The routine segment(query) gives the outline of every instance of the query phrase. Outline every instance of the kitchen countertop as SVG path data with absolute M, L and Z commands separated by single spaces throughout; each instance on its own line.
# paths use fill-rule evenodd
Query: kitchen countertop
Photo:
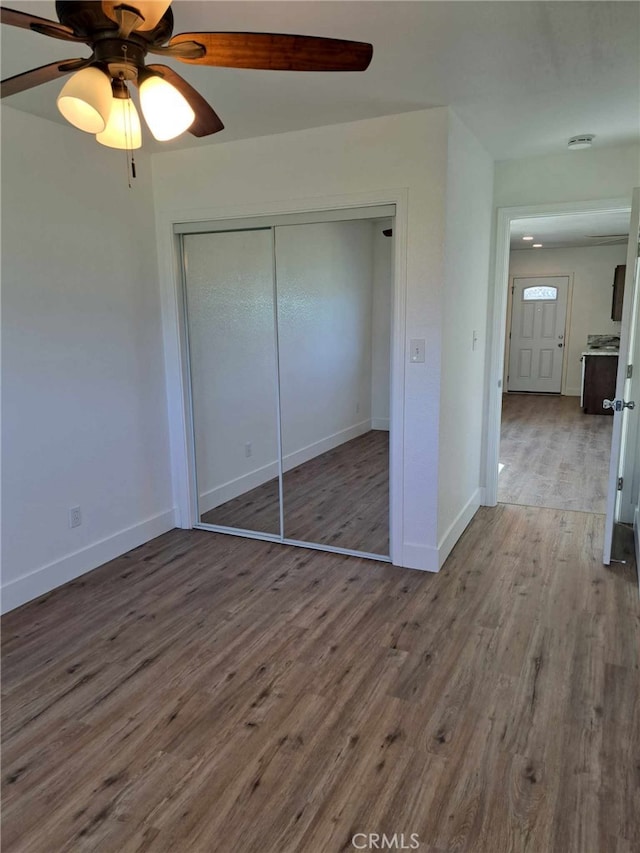
M 619 356 L 619 350 L 607 349 L 592 349 L 581 352 L 581 356 Z

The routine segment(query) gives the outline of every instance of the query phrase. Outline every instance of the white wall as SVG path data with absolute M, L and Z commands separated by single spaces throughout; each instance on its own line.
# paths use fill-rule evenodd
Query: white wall
M 446 555 L 480 504 L 482 437 L 485 361 L 485 332 L 487 309 L 493 178 L 493 161 L 477 140 L 455 116 L 451 115 L 448 143 L 446 206 L 446 244 L 445 279 L 443 296 L 442 365 L 440 404 L 440 442 L 438 530 L 441 558 Z M 474 346 L 474 331 L 478 339 Z
M 441 108 L 181 151 L 159 153 L 153 157 L 155 202 L 158 225 L 158 244 L 164 290 L 168 381 L 172 402 L 177 406 L 182 394 L 182 376 L 179 369 L 179 342 L 176 336 L 175 258 L 171 234 L 171 222 L 292 211 L 326 205 L 332 207 L 409 198 L 397 221 L 396 257 L 404 279 L 398 284 L 407 301 L 400 322 L 406 319 L 405 361 L 395 379 L 404 415 L 397 438 L 405 445 L 400 474 L 394 487 L 396 507 L 404 508 L 401 533 L 394 540 L 394 560 L 401 565 L 437 569 L 439 561 L 437 533 L 437 496 L 440 376 L 441 302 L 444 257 L 446 158 L 448 110 Z M 189 473 L 183 466 L 183 417 L 176 411 L 171 420 L 174 473 L 177 497 L 184 506 Z M 424 338 L 427 342 L 425 364 L 407 364 L 409 338 Z
M 640 145 L 600 148 L 594 143 L 594 148 L 580 151 L 566 151 L 556 154 L 539 157 L 497 162 L 495 168 L 494 203 L 496 207 L 562 203 L 574 201 L 590 201 L 604 199 L 631 198 L 631 189 L 640 184 Z
M 392 219 L 373 223 L 374 234 L 373 245 L 373 304 L 371 369 L 372 376 L 371 405 L 372 428 L 389 430 L 390 406 L 390 367 L 391 345 L 391 318 L 393 263 L 393 237 L 384 236 L 383 231 L 392 227 Z
M 567 315 L 562 393 L 571 396 L 579 396 L 581 392 L 581 369 L 580 354 L 586 347 L 588 334 L 619 334 L 621 323 L 611 320 L 612 287 L 615 267 L 626 262 L 626 245 L 560 249 L 515 250 L 510 253 L 510 287 L 514 277 L 545 276 L 568 276 L 572 285 Z M 507 312 L 507 333 L 505 359 L 504 387 L 507 388 L 506 380 L 509 350 L 508 332 L 510 328 L 511 308 L 511 292 L 509 288 Z
M 174 526 L 168 451 L 167 418 L 149 160 L 139 153 L 136 187 L 128 190 L 122 152 L 108 151 L 87 135 L 3 106 L 2 127 L 3 511 L 3 610 L 10 609 L 92 568 Z M 82 507 L 82 526 L 69 529 L 69 507 Z

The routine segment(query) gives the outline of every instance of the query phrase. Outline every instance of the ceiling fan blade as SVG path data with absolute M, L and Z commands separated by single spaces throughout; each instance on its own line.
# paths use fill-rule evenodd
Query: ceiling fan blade
M 175 36 L 169 41 L 169 48 L 184 42 L 195 42 L 203 46 L 207 52 L 201 58 L 175 57 L 181 61 L 201 65 L 271 70 L 314 71 L 364 71 L 371 61 L 373 47 L 366 43 L 319 37 L 282 34 L 228 32 L 218 33 L 205 32 L 201 33 L 182 33 Z
M 118 7 L 137 11 L 143 22 L 132 28 L 142 32 L 152 30 L 156 27 L 170 6 L 171 0 L 102 0 L 102 8 L 105 15 L 115 22 L 121 25 L 123 16 L 122 11 L 118 11 Z
M 164 65 L 147 65 L 147 69 L 161 76 L 178 90 L 188 102 L 196 114 L 195 120 L 187 131 L 197 137 L 203 137 L 223 130 L 224 126 L 219 117 L 205 99 L 183 78 L 169 67 Z
M 72 29 L 59 23 L 26 13 L 10 9 L 6 7 L 0 7 L 0 23 L 31 30 L 45 35 L 64 40 L 69 41 L 81 42 L 83 39 L 75 35 Z
M 0 86 L 0 97 L 6 97 L 48 82 L 89 65 L 93 61 L 93 57 L 85 59 L 72 59 L 56 62 L 42 66 L 1 81 Z

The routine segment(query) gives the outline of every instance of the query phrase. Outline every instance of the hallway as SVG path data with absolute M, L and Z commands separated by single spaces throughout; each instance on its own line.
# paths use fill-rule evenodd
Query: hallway
M 585 415 L 580 408 L 578 397 L 523 394 L 504 394 L 503 400 L 500 453 L 499 458 L 501 467 L 498 482 L 498 502 L 604 514 L 606 506 L 607 486 L 613 418 L 601 415 Z

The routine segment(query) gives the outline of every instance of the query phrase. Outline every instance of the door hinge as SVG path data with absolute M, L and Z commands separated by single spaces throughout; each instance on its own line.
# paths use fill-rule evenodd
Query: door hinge
M 623 489 L 623 477 L 619 477 L 617 483 L 617 490 L 620 491 Z
M 626 378 L 628 379 L 632 378 L 633 372 L 633 366 L 634 365 L 631 364 L 627 365 Z

